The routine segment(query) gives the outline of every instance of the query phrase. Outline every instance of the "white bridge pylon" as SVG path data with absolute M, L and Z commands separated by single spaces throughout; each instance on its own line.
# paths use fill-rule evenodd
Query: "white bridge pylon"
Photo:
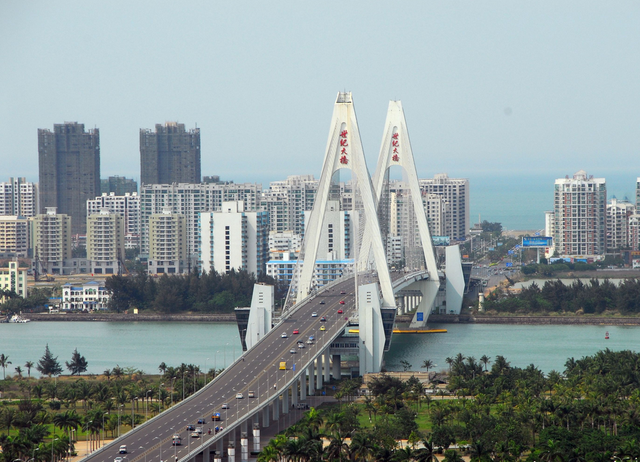
M 434 303 L 440 284 L 435 254 L 424 208 L 419 183 L 404 112 L 400 101 L 390 101 L 376 170 L 373 179 L 373 185 L 376 196 L 376 204 L 380 202 L 387 170 L 393 166 L 402 167 L 407 177 L 414 212 L 416 217 L 419 234 L 429 279 L 421 283 L 423 298 L 418 309 L 423 315 L 422 321 L 426 323 L 428 312 Z M 367 258 L 372 242 L 372 236 L 368 234 L 366 228 L 363 240 L 363 246 L 360 259 Z
M 377 202 L 371 182 L 371 178 L 366 163 L 359 133 L 355 110 L 350 92 L 339 92 L 334 107 L 323 166 L 315 201 L 306 231 L 301 256 L 304 260 L 298 284 L 297 301 L 301 300 L 309 294 L 312 288 L 313 276 L 331 184 L 333 174 L 340 169 L 348 169 L 352 171 L 352 179 L 355 180 L 354 191 L 360 193 L 365 221 L 364 235 L 369 235 L 370 245 L 382 292 L 384 306 L 395 307 L 395 301 L 379 224 L 377 216 Z

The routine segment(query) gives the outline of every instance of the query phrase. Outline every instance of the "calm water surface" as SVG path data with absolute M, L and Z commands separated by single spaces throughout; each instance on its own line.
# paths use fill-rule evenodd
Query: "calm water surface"
M 8 356 L 11 363 L 6 372 L 13 375 L 15 366 L 23 367 L 26 361 L 37 362 L 43 354 L 46 344 L 64 367 L 64 362 L 69 361 L 75 347 L 88 360 L 90 373 L 100 373 L 117 365 L 139 369 L 149 373 L 157 373 L 160 362 L 174 367 L 183 362 L 199 365 L 202 369 L 229 365 L 241 352 L 238 330 L 234 323 L 100 322 L 32 322 L 25 324 L 0 324 L 0 352 Z M 429 327 L 448 329 L 447 334 L 412 334 L 394 335 L 390 352 L 385 357 L 387 370 L 402 370 L 400 360 L 406 360 L 412 364 L 412 370 L 418 370 L 425 359 L 430 359 L 437 365 L 436 370 L 447 369 L 445 358 L 454 356 L 458 353 L 474 357 L 503 355 L 513 366 L 524 367 L 532 363 L 545 372 L 555 369 L 561 372 L 568 357 L 579 359 L 603 349 L 640 351 L 640 327 L 612 326 L 557 326 L 454 324 L 438 324 Z M 610 340 L 603 339 L 606 331 L 610 333 Z

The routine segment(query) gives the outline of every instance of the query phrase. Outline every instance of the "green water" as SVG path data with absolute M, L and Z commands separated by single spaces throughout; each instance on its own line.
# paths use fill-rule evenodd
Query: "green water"
M 146 322 L 32 322 L 25 324 L 0 324 L 0 353 L 8 355 L 11 362 L 6 372 L 13 375 L 15 366 L 23 367 L 26 361 L 38 362 L 47 344 L 63 366 L 65 361 L 69 361 L 75 347 L 89 362 L 88 372 L 98 374 L 117 365 L 139 369 L 149 373 L 158 373 L 158 365 L 163 362 L 172 367 L 183 363 L 199 365 L 202 369 L 215 367 L 219 368 L 231 363 L 241 352 L 238 330 L 234 323 Z M 412 370 L 418 370 L 425 359 L 430 359 L 437 365 L 436 370 L 447 369 L 445 358 L 454 356 L 458 353 L 474 357 L 503 355 L 513 366 L 524 367 L 532 363 L 545 372 L 555 369 L 562 371 L 568 357 L 580 358 L 606 348 L 617 350 L 630 349 L 640 352 L 640 328 L 621 326 L 567 326 L 440 324 L 429 327 L 449 329 L 447 334 L 412 334 L 394 335 L 391 349 L 385 356 L 387 370 L 402 370 L 400 360 L 407 360 L 412 366 Z M 604 340 L 605 331 L 610 332 L 610 340 Z

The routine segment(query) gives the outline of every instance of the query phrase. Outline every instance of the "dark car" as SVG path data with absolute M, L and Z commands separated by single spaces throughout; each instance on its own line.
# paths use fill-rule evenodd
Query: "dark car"
M 326 322 L 326 316 L 325 318 L 324 316 L 320 318 L 320 322 Z
M 195 431 L 195 426 L 193 425 L 187 425 L 186 428 L 187 431 Z
M 343 294 L 346 294 L 346 291 L 343 290 L 339 293 Z
M 204 419 L 198 419 L 197 424 L 204 424 L 206 423 Z

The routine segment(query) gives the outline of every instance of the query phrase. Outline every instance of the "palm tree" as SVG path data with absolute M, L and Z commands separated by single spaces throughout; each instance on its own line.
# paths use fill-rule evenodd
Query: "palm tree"
M 449 371 L 451 374 L 451 369 L 453 361 L 454 360 L 450 357 L 447 357 L 445 360 L 445 361 L 449 366 Z
M 544 462 L 565 462 L 565 454 L 560 445 L 558 441 L 553 440 L 549 440 L 542 444 L 542 450 L 540 453 L 540 460 Z
M 464 460 L 456 450 L 452 449 L 449 449 L 445 451 L 445 455 L 444 462 L 464 462 Z
M 9 358 L 9 356 L 4 354 L 0 354 L 0 367 L 2 367 L 3 371 L 3 379 L 6 379 L 5 369 L 7 368 L 9 364 L 12 364 L 12 362 L 8 360 Z
M 426 361 L 425 359 L 421 367 L 422 368 L 426 368 L 428 374 L 430 368 L 434 367 L 434 364 L 432 360 L 428 359 Z
M 34 364 L 32 361 L 27 361 L 24 366 L 27 368 L 28 376 L 30 379 L 30 371 Z
M 167 364 L 166 366 L 165 362 L 161 362 L 159 366 L 158 365 L 158 369 L 161 373 L 163 375 L 165 374 L 167 369 Z
M 486 355 L 483 355 L 480 359 L 480 361 L 483 365 L 484 363 L 485 372 L 487 372 L 487 364 L 491 362 L 491 358 Z
M 361 432 L 357 432 L 352 438 L 349 448 L 352 460 L 357 461 L 367 461 L 371 457 L 373 449 L 374 444 L 373 439 L 368 433 Z
M 346 443 L 345 438 L 339 431 L 330 436 L 330 441 L 328 446 L 326 449 L 326 454 L 329 460 L 338 461 L 347 460 L 349 457 L 349 445 Z
M 416 462 L 439 462 L 435 454 L 435 449 L 433 444 L 431 440 L 426 440 L 426 439 L 422 441 L 423 447 L 415 451 L 414 458 Z
M 18 376 L 18 378 L 22 378 L 22 372 L 23 372 L 21 367 L 19 366 L 18 365 L 15 369 L 15 371 Z

